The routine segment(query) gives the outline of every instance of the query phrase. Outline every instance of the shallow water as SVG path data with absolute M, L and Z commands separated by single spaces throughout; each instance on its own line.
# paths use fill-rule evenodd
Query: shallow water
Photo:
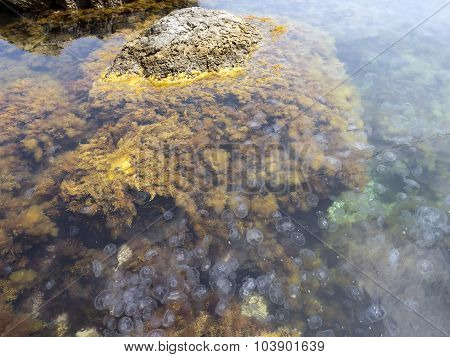
M 0 45 L 0 199 L 0 333 L 7 335 L 62 335 L 103 334 L 232 335 L 287 334 L 353 336 L 440 336 L 450 334 L 449 219 L 450 206 L 448 137 L 450 130 L 449 6 L 420 24 L 444 4 L 436 2 L 335 1 L 203 1 L 200 6 L 272 19 L 266 26 L 285 25 L 255 54 L 246 73 L 230 78 L 207 79 L 176 88 L 152 88 L 142 84 L 109 85 L 98 79 L 134 29 L 161 16 L 171 9 L 135 10 L 120 16 L 74 22 L 80 26 L 59 26 L 56 19 L 23 32 L 23 25 L 2 16 Z M 231 161 L 237 172 L 257 179 L 251 185 L 220 171 L 235 149 L 249 161 Z M 310 143 L 301 165 L 284 160 L 286 145 L 291 149 L 304 142 Z M 164 148 L 153 146 L 152 136 L 179 150 L 168 152 L 155 168 L 154 157 Z M 255 155 L 250 147 L 262 139 L 274 144 L 267 156 Z M 143 314 L 128 320 L 123 317 L 135 301 Z M 261 158 L 273 160 L 276 169 L 265 171 L 257 167 Z M 170 173 L 184 171 L 173 180 L 159 177 L 161 171 Z M 297 170 L 303 174 L 301 180 L 290 175 Z M 105 290 L 114 301 L 108 306 Z M 185 325 L 192 320 L 194 328 Z

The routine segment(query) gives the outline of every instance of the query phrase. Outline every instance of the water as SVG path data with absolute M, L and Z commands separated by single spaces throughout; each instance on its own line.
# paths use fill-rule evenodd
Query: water
M 55 17 L 32 23 L 2 15 L 0 26 L 0 64 L 0 310 L 5 311 L 0 320 L 1 335 L 79 335 L 86 331 L 101 335 L 236 335 L 287 334 L 353 336 L 441 336 L 450 334 L 449 184 L 450 76 L 448 45 L 449 8 L 443 9 L 403 38 L 405 34 L 442 6 L 442 2 L 329 1 L 202 1 L 200 6 L 273 19 L 257 22 L 268 31 L 267 41 L 251 60 L 248 70 L 237 77 L 210 79 L 172 88 L 153 88 L 141 83 L 106 84 L 98 78 L 133 32 L 187 2 L 139 7 L 122 14 L 73 15 L 74 27 Z M 258 150 L 261 140 L 268 143 L 263 154 Z M 226 175 L 230 161 L 236 177 Z M 167 146 L 154 146 L 156 137 Z M 299 152 L 301 163 L 291 160 Z

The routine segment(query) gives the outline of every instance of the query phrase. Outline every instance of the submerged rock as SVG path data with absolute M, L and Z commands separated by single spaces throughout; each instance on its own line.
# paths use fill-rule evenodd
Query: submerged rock
M 163 18 L 147 30 L 141 33 L 138 37 L 126 44 L 107 72 L 107 76 L 128 74 L 161 79 L 173 76 L 184 75 L 191 76 L 205 72 L 212 72 L 242 65 L 262 37 L 254 26 L 242 19 L 223 11 L 209 10 L 195 7 L 175 11 Z

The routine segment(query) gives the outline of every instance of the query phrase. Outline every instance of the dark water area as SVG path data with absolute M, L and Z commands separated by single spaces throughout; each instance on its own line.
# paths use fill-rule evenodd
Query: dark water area
M 287 0 L 281 1 L 217 0 L 157 2 L 140 0 L 120 8 L 57 13 L 24 18 L 0 14 L 0 334 L 6 336 L 117 336 L 121 335 L 182 336 L 447 336 L 450 332 L 450 248 L 448 216 L 450 211 L 450 115 L 450 7 L 439 1 L 323 1 Z M 265 39 L 244 70 L 186 83 L 158 86 L 140 80 L 104 81 L 102 75 L 128 39 L 174 9 L 194 5 L 249 17 L 263 32 Z

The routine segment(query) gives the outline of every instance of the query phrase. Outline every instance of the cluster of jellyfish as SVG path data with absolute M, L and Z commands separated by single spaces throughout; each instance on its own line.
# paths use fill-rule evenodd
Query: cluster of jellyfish
M 263 243 L 265 239 L 263 231 L 254 227 L 242 230 L 237 223 L 249 216 L 249 208 L 245 200 L 237 200 L 238 204 L 231 209 L 225 209 L 220 216 L 220 220 L 226 225 L 228 232 L 228 248 L 219 254 L 210 251 L 213 238 L 209 236 L 197 239 L 189 231 L 185 219 L 174 219 L 173 212 L 167 211 L 163 216 L 166 221 L 176 221 L 177 231 L 167 239 L 139 253 L 143 256 L 143 261 L 131 267 L 120 262 L 122 252 L 112 243 L 105 246 L 103 251 L 104 259 L 97 259 L 92 262 L 92 270 L 95 277 L 102 278 L 105 283 L 105 289 L 96 296 L 94 303 L 95 309 L 107 312 L 103 321 L 105 328 L 103 332 L 105 336 L 166 336 L 165 330 L 174 326 L 181 311 L 203 310 L 208 302 L 208 311 L 220 318 L 226 315 L 234 299 L 242 303 L 257 295 L 270 307 L 265 315 L 254 313 L 257 319 L 271 328 L 287 324 L 291 318 L 289 309 L 291 300 L 300 298 L 301 290 L 299 284 L 283 283 L 274 268 L 262 273 L 249 273 L 241 266 L 249 249 L 253 249 L 262 260 L 269 254 Z M 294 264 L 300 268 L 308 260 L 312 261 L 316 259 L 316 253 L 312 250 L 304 247 L 307 240 L 305 235 L 291 219 L 276 211 L 272 216 L 274 234 L 282 235 L 298 251 L 298 255 L 291 258 Z M 299 281 L 307 283 L 313 279 L 325 283 L 329 280 L 329 270 L 325 267 L 320 267 L 312 271 L 300 270 Z M 309 329 L 317 331 L 322 327 L 322 317 L 317 314 L 310 314 L 305 321 Z M 309 198 L 317 206 L 318 197 L 314 195 Z M 334 335 L 333 330 L 326 330 L 320 334 Z

